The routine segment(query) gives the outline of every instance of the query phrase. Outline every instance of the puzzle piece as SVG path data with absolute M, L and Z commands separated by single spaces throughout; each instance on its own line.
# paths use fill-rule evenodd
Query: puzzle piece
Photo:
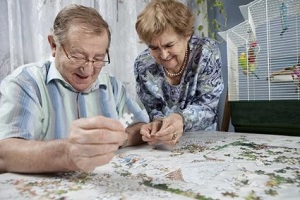
M 132 113 L 128 114 L 129 113 L 124 113 L 122 118 L 119 119 L 119 120 L 124 127 L 127 128 L 129 124 L 130 125 L 133 121 L 133 119 L 132 119 L 134 115 Z

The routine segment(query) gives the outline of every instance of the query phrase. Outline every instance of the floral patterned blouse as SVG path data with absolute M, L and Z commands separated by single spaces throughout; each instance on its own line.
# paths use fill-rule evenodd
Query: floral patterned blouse
M 203 38 L 193 35 L 189 41 L 189 50 L 190 48 L 188 63 L 181 79 L 180 84 L 176 85 L 169 84 L 162 66 L 155 62 L 154 58 L 150 54 L 149 48 L 142 52 L 136 59 L 134 65 L 134 73 L 136 80 L 136 87 L 138 95 L 145 107 L 149 115 L 151 120 L 164 117 L 174 113 L 178 113 L 182 115 L 184 119 L 184 131 L 211 130 L 216 130 L 218 121 L 217 110 L 220 97 L 224 87 L 221 71 L 221 61 L 219 49 L 215 41 L 208 38 Z

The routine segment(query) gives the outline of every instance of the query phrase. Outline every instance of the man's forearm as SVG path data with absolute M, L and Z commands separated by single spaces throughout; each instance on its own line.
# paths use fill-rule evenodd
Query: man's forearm
M 142 139 L 142 135 L 140 133 L 141 126 L 145 124 L 146 123 L 137 123 L 133 125 L 127 128 L 126 127 L 126 131 L 129 135 L 128 136 L 128 140 L 126 146 L 132 146 L 141 144 L 145 143 Z
M 12 138 L 0 140 L 0 173 L 7 172 L 34 173 L 52 172 L 65 171 L 72 171 L 76 168 L 70 160 L 66 151 L 66 147 L 67 143 L 66 140 L 44 141 L 31 141 L 22 139 Z

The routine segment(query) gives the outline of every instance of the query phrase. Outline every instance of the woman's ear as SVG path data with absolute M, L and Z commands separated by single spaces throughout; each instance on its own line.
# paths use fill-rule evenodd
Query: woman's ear
M 55 57 L 56 51 L 57 47 L 56 49 L 57 46 L 56 45 L 55 39 L 54 41 L 53 35 L 48 35 L 48 41 L 50 45 L 51 50 L 51 54 L 54 58 Z

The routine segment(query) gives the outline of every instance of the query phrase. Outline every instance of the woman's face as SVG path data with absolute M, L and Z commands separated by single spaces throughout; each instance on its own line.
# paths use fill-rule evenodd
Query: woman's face
M 183 37 L 179 35 L 174 31 L 172 29 L 168 29 L 161 34 L 161 35 L 154 37 L 153 38 L 150 44 L 148 44 L 149 49 L 151 54 L 157 63 L 161 65 L 166 68 L 169 72 L 174 73 L 178 72 L 181 68 L 183 64 L 185 55 L 187 48 L 189 37 Z

